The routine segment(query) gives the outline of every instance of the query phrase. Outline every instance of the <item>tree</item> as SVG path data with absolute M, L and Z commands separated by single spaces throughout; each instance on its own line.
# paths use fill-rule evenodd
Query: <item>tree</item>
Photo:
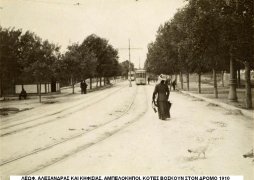
M 231 74 L 230 85 L 229 100 L 233 101 L 237 101 L 236 88 L 236 72 L 235 74 L 236 68 L 236 61 L 245 66 L 245 70 L 246 92 L 246 108 L 252 108 L 251 82 L 250 81 L 250 70 L 253 69 L 253 48 L 254 38 L 253 34 L 254 28 L 253 23 L 254 25 L 254 11 L 253 13 L 254 5 L 252 0 L 235 1 L 229 0 L 226 1 L 222 10 L 222 16 L 224 24 L 223 28 L 224 38 L 229 50 L 230 66 Z
M 61 62 L 61 67 L 64 79 L 65 78 L 66 78 L 70 79 L 72 88 L 73 89 L 72 93 L 74 94 L 75 90 L 75 84 L 76 82 L 81 80 L 82 78 L 82 69 L 81 62 L 82 56 L 80 51 L 79 50 L 79 45 L 76 43 L 75 43 L 67 47 L 68 50 L 63 57 L 62 64 Z M 84 65 L 83 63 L 82 65 Z
M 54 67 L 56 62 L 60 55 L 59 47 L 47 41 L 42 42 L 41 38 L 40 38 L 33 33 L 28 31 L 23 34 L 21 30 L 8 29 L 4 29 L 0 26 L 0 68 L 1 70 L 0 75 L 1 89 L 1 96 L 3 93 L 3 89 L 7 89 L 8 85 L 12 88 L 16 82 L 22 83 L 32 83 L 36 82 L 40 84 L 43 81 L 48 81 L 56 76 Z M 40 92 L 39 90 L 40 102 L 41 100 Z
M 118 65 L 118 53 L 116 49 L 114 49 L 112 45 L 110 45 L 106 39 L 101 38 L 94 34 L 92 34 L 86 38 L 80 46 L 80 48 L 83 48 L 88 49 L 89 52 L 93 54 L 97 60 L 96 63 L 96 71 L 95 76 L 99 77 L 100 79 L 100 86 L 101 84 L 101 78 L 103 77 L 107 77 L 117 75 L 119 66 Z
M 165 72 L 170 74 L 175 71 L 180 72 L 181 86 L 183 89 L 182 72 L 187 73 L 187 89 L 189 89 L 189 73 L 194 72 L 198 73 L 198 92 L 201 93 L 201 74 L 209 70 L 213 71 L 214 87 L 214 93 L 216 98 L 218 98 L 217 78 L 216 73 L 219 71 L 224 72 L 230 69 L 231 74 L 229 100 L 237 100 L 236 91 L 236 86 L 235 69 L 239 70 L 245 66 L 246 78 L 246 108 L 252 107 L 251 100 L 250 69 L 253 69 L 253 51 L 254 37 L 253 33 L 254 29 L 253 23 L 254 17 L 254 5 L 252 0 L 235 1 L 231 0 L 224 1 L 218 0 L 211 1 L 207 0 L 188 0 L 188 4 L 177 12 L 173 19 L 160 26 L 157 33 L 155 42 L 149 43 L 147 57 L 145 64 L 147 70 L 157 74 Z
M 54 45 L 54 44 L 49 43 L 46 39 L 46 41 L 44 41 L 34 48 L 31 54 L 33 58 L 32 57 L 32 62 L 30 62 L 28 66 L 25 67 L 25 72 L 29 72 L 37 83 L 38 83 L 39 87 L 39 93 L 38 91 L 39 97 L 39 102 L 41 102 L 41 83 L 51 81 L 54 76 L 54 70 L 53 68 L 55 63 L 56 63 L 58 51 L 59 51 L 59 47 Z M 39 38 L 37 42 L 40 42 Z M 32 55 L 37 55 L 35 56 Z
M 250 70 L 253 69 L 254 65 L 254 51 L 253 47 L 254 41 L 254 34 L 253 36 L 254 28 L 254 6 L 253 1 L 249 0 L 243 0 L 245 1 L 240 1 L 238 2 L 235 14 L 237 21 L 237 33 L 238 31 L 236 45 L 237 50 L 235 54 L 236 58 L 237 61 L 244 65 L 245 69 L 245 91 L 246 96 L 245 100 L 246 108 L 248 109 L 252 108 L 252 100 L 251 87 L 250 74 Z
M 4 93 L 4 91 L 9 89 L 12 88 L 19 76 L 21 72 L 21 68 L 19 64 L 20 58 L 20 38 L 22 33 L 21 30 L 7 29 L 5 29 L 0 26 L 0 96 L 2 97 Z
M 127 60 L 120 63 L 121 70 L 119 71 L 121 71 L 121 75 L 126 77 L 126 79 L 128 79 L 129 65 L 129 61 Z M 130 65 L 130 70 L 133 71 L 134 69 L 134 65 L 132 62 Z

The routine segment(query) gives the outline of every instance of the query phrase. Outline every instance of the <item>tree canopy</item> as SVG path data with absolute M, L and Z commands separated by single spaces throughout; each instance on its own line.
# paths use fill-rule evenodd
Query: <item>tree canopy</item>
M 72 78 L 73 82 L 95 77 L 106 77 L 115 76 L 121 73 L 121 68 L 118 61 L 118 51 L 109 44 L 107 40 L 92 34 L 85 39 L 82 44 L 75 43 L 68 46 L 67 50 L 63 55 L 60 51 L 60 46 L 45 40 L 44 41 L 33 32 L 27 31 L 23 33 L 20 29 L 17 30 L 9 28 L 8 29 L 0 27 L 0 84 L 1 90 L 0 94 L 3 95 L 4 91 L 9 91 L 9 89 L 13 89 L 13 85 L 17 83 L 21 84 L 34 83 L 41 83 L 53 81 L 58 81 L 67 82 Z
M 254 40 L 253 33 L 254 29 L 253 22 L 253 1 L 249 0 L 239 1 L 237 5 L 234 1 L 225 1 L 217 0 L 213 1 L 207 0 L 189 0 L 186 6 L 178 11 L 171 20 L 160 26 L 157 32 L 156 40 L 148 45 L 148 51 L 145 65 L 148 70 L 156 74 L 163 73 L 172 74 L 179 71 L 186 72 L 205 72 L 212 69 L 221 70 L 229 70 L 229 64 L 230 46 L 234 57 L 236 59 L 240 62 L 247 61 L 251 63 L 253 69 L 253 48 Z

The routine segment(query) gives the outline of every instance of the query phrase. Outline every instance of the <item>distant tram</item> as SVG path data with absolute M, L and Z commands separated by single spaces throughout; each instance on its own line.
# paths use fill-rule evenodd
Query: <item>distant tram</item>
M 134 71 L 130 71 L 128 74 L 129 76 L 129 80 L 134 81 L 135 79 L 135 72 Z
M 142 69 L 139 69 L 135 71 L 135 80 L 137 85 L 146 85 L 146 70 Z

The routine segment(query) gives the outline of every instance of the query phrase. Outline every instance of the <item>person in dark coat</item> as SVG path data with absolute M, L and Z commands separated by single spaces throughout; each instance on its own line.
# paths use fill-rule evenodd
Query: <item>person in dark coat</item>
M 172 83 L 173 90 L 175 91 L 176 84 L 176 80 L 175 79 Z
M 166 109 L 167 109 L 165 113 L 166 113 L 166 117 L 169 118 L 170 118 L 170 113 L 171 103 L 168 101 L 167 100 Z M 169 93 L 170 95 L 171 87 L 171 79 L 167 78 L 165 82 L 165 84 L 168 88 L 169 86 Z
M 24 88 L 22 86 L 22 89 L 19 95 L 19 100 L 21 100 L 22 96 L 25 100 L 27 96 L 27 94 Z
M 158 111 L 159 119 L 164 120 L 166 120 L 166 118 L 169 118 L 169 108 L 168 104 L 169 90 L 168 86 L 165 84 L 166 78 L 164 75 L 160 75 L 158 79 L 159 82 L 160 83 L 156 85 L 154 90 L 152 100 L 154 104 L 155 102 L 155 98 L 157 95 L 157 100 Z
M 87 92 L 87 86 L 88 86 L 84 80 L 83 82 L 83 86 L 84 94 L 88 93 Z
M 84 94 L 84 82 L 85 81 L 81 80 L 80 85 L 81 90 L 81 94 Z

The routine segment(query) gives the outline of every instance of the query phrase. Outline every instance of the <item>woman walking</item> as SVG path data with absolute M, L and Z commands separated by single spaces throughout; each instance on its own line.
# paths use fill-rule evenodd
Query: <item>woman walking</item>
M 166 120 L 166 118 L 169 118 L 169 108 L 168 104 L 169 90 L 168 86 L 165 84 L 166 78 L 166 76 L 164 75 L 160 75 L 158 78 L 159 84 L 156 85 L 154 90 L 152 100 L 155 105 L 155 100 L 156 96 L 157 98 L 156 102 L 157 100 L 158 111 L 159 119 L 164 120 Z

